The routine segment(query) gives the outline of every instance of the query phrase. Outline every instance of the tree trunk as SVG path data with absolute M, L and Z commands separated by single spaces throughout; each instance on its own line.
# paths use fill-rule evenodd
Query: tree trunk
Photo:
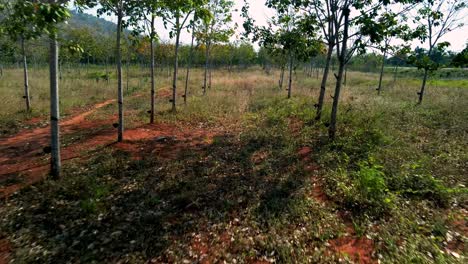
M 123 100 L 122 77 L 122 72 L 121 49 L 121 43 L 122 21 L 123 15 L 122 11 L 122 7 L 119 7 L 118 13 L 117 30 L 117 41 L 116 50 L 117 48 L 116 55 L 117 63 L 118 93 L 118 110 L 119 114 L 118 135 L 118 142 L 122 142 L 123 140 L 124 127 L 123 104 Z
M 50 56 L 49 60 L 50 82 L 50 112 L 51 124 L 50 122 L 51 130 L 51 171 L 50 173 L 53 179 L 58 179 L 60 176 L 61 165 L 60 152 L 59 127 L 59 103 L 58 70 L 58 55 L 59 51 L 56 34 L 52 34 L 50 38 Z
M 395 66 L 393 82 L 396 83 L 397 76 L 399 65 L 398 64 Z
M 175 52 L 174 72 L 173 73 L 173 85 L 172 104 L 172 112 L 176 112 L 176 90 L 177 86 L 178 66 L 178 56 L 179 48 L 180 42 L 179 44 L 181 28 L 180 27 L 180 19 L 179 15 L 177 15 L 176 20 L 176 25 L 177 31 L 176 35 Z
M 24 83 L 24 97 L 26 104 L 26 109 L 28 113 L 30 110 L 30 102 L 29 83 L 28 72 L 27 59 L 25 49 L 25 42 L 23 37 L 21 40 L 21 46 L 23 59 L 23 63 Z
M 345 66 L 344 72 L 344 76 L 343 85 L 346 86 L 347 84 L 347 74 L 348 70 L 347 72 L 347 66 Z
M 423 99 L 425 88 L 428 76 L 428 69 L 425 69 L 424 71 L 424 75 L 422 84 L 420 92 L 418 92 L 419 97 L 418 102 L 418 104 L 421 104 Z
M 127 50 L 126 67 L 126 90 L 128 95 L 129 89 L 129 74 L 130 76 L 129 71 L 130 73 L 129 64 L 129 60 L 130 54 L 129 50 Z
M 328 78 L 331 63 L 331 59 L 334 45 L 329 44 L 327 54 L 325 66 L 321 83 L 319 98 L 317 105 L 317 110 L 315 119 L 320 121 L 323 108 L 324 101 L 326 89 L 326 86 Z
M 383 77 L 384 71 L 386 52 L 386 50 L 383 55 L 383 58 L 380 71 L 379 82 L 378 89 L 377 87 L 378 95 L 380 95 L 381 94 L 382 84 Z
M 62 80 L 62 63 L 60 59 L 59 60 L 58 68 L 59 70 L 59 80 Z
M 336 134 L 336 127 L 338 108 L 339 100 L 342 84 L 344 72 L 346 65 L 347 47 L 349 24 L 349 19 L 350 11 L 348 7 L 343 11 L 344 17 L 344 27 L 343 32 L 342 47 L 338 58 L 339 60 L 339 66 L 336 85 L 335 89 L 335 93 L 333 98 L 333 102 L 329 130 L 329 138 L 333 140 Z
M 279 82 L 279 89 L 281 90 L 283 89 L 284 75 L 285 71 L 285 67 L 283 64 L 281 67 L 281 70 Z
M 203 91 L 203 95 L 207 94 L 206 93 L 207 86 L 208 82 L 208 76 L 209 58 L 209 48 L 210 46 L 209 41 L 207 41 L 206 46 L 205 55 L 204 80 Z
M 189 79 L 191 65 L 192 61 L 193 53 L 193 49 L 195 34 L 196 33 L 192 32 L 192 36 L 190 50 L 187 64 L 187 68 L 185 84 L 184 97 L 184 104 L 186 104 L 187 100 L 187 95 Z M 192 30 L 194 30 L 193 28 Z
M 151 60 L 150 64 L 151 72 L 151 96 L 150 123 L 152 124 L 154 123 L 155 109 L 155 54 L 154 47 L 155 27 L 155 14 L 152 14 L 151 23 L 151 40 L 150 38 Z
M 208 87 L 210 89 L 211 89 L 212 83 L 212 70 L 213 66 L 212 65 L 212 61 L 209 61 L 208 71 L 209 71 Z
M 293 56 L 291 52 L 290 51 L 289 60 L 289 75 L 288 92 L 288 99 L 291 98 L 292 81 L 293 65 Z

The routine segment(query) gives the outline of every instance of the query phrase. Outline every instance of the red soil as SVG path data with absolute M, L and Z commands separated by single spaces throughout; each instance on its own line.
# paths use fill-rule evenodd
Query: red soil
M 364 237 L 359 238 L 352 236 L 344 236 L 331 241 L 330 242 L 331 246 L 333 250 L 347 256 L 348 257 L 355 262 L 364 264 L 371 263 L 377 263 L 377 261 L 372 257 L 372 253 L 374 245 L 373 241 Z
M 9 263 L 11 252 L 11 246 L 8 240 L 4 239 L 0 239 L 0 264 L 5 264 Z
M 302 147 L 298 152 L 299 156 L 303 158 L 307 157 L 312 151 L 311 148 L 306 146 L 307 147 Z
M 92 131 L 97 127 L 109 127 L 102 130 L 92 132 L 84 138 L 67 146 L 62 147 L 61 152 L 62 161 L 66 161 L 75 158 L 84 158 L 82 153 L 111 145 L 116 148 L 129 152 L 135 159 L 139 159 L 146 155 L 154 153 L 160 157 L 172 158 L 180 151 L 187 148 L 200 148 L 210 143 L 216 134 L 216 130 L 207 131 L 201 128 L 180 128 L 175 125 L 163 124 L 146 125 L 133 129 L 125 130 L 123 143 L 114 144 L 117 137 L 116 129 L 112 128 L 112 120 L 87 120 L 86 118 L 101 108 L 115 102 L 115 100 L 109 100 L 96 105 L 86 112 L 75 115 L 61 122 L 61 135 L 71 134 L 82 131 Z M 6 197 L 26 186 L 42 180 L 49 170 L 50 155 L 44 153 L 43 147 L 49 146 L 50 126 L 22 131 L 15 135 L 0 140 L 0 183 L 10 181 L 14 182 L 0 187 L 0 197 Z

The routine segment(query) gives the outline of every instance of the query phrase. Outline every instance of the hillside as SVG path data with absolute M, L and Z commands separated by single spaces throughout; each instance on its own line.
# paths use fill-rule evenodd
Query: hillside
M 95 29 L 96 34 L 103 35 L 101 34 L 109 35 L 114 35 L 116 25 L 112 22 L 106 20 L 102 18 L 91 15 L 90 14 L 82 13 L 72 10 L 72 18 L 69 20 L 68 25 L 71 28 L 80 28 L 87 27 Z

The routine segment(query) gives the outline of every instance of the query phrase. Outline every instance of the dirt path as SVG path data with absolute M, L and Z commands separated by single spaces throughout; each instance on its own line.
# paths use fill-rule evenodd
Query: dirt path
M 48 170 L 49 168 L 48 164 L 49 156 L 44 153 L 44 147 L 49 146 L 50 130 L 49 126 L 21 131 L 15 135 L 0 139 L 0 197 L 6 196 L 16 191 L 23 186 L 29 184 L 39 181 Z M 86 121 L 86 118 L 100 109 L 115 102 L 117 100 L 108 100 L 95 105 L 90 109 L 82 113 L 73 116 L 60 122 L 62 135 L 95 127 L 92 121 Z M 65 150 L 62 154 L 65 159 L 70 158 L 71 155 Z
M 129 152 L 136 159 L 140 159 L 144 155 L 153 153 L 168 158 L 173 158 L 177 152 L 188 147 L 197 148 L 210 143 L 213 137 L 222 131 L 216 131 L 199 128 L 181 127 L 171 124 L 163 124 L 145 125 L 133 129 L 125 130 L 124 135 L 125 141 L 121 143 L 116 143 L 116 129 L 112 127 L 113 118 L 104 121 L 88 120 L 86 118 L 100 109 L 115 102 L 115 100 L 109 100 L 95 105 L 90 110 L 73 116 L 61 122 L 61 135 L 65 135 L 80 132 L 87 132 L 84 138 L 61 148 L 61 157 L 63 162 L 80 157 L 84 158 L 84 153 L 103 147 L 111 146 Z M 44 152 L 44 147 L 49 146 L 50 126 L 22 131 L 15 135 L 0 140 L 0 197 L 6 197 L 26 186 L 42 180 L 49 170 L 50 155 Z M 97 127 L 105 128 L 93 131 Z

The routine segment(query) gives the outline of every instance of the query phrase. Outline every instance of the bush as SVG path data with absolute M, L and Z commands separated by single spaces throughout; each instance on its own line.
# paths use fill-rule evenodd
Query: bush
M 359 170 L 348 173 L 342 169 L 337 170 L 336 173 L 327 179 L 329 193 L 339 203 L 347 209 L 357 214 L 364 214 L 377 217 L 391 209 L 393 202 L 393 196 L 388 190 L 384 172 L 382 171 L 383 167 L 373 163 L 372 158 L 368 161 L 362 162 L 359 163 Z

